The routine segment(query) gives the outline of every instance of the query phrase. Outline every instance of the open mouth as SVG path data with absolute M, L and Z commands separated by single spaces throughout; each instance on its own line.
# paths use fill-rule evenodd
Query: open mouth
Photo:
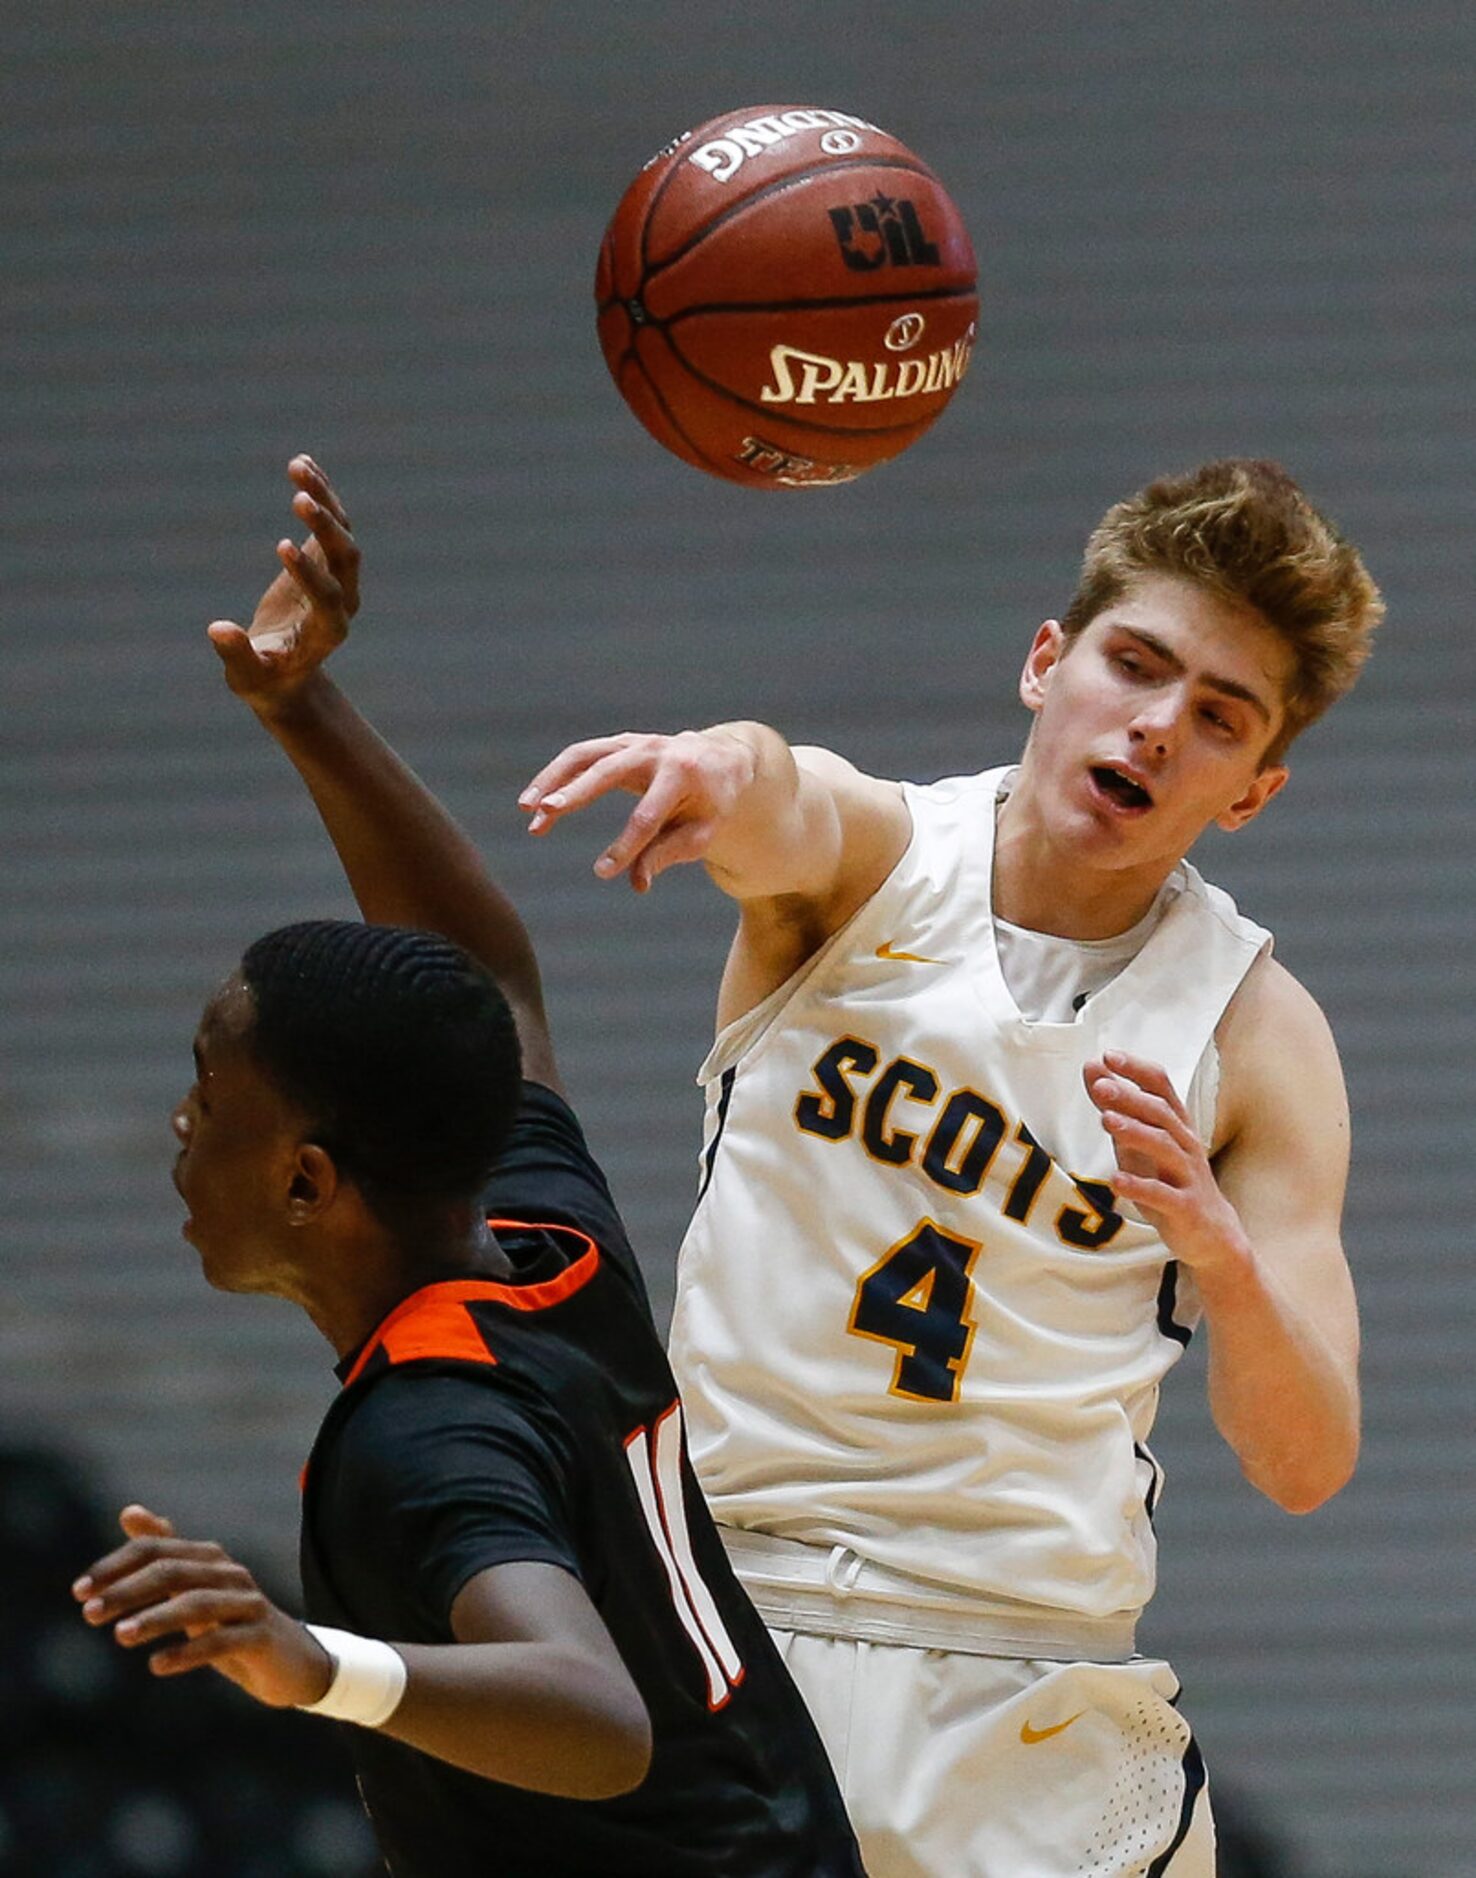
M 1152 806 L 1152 798 L 1147 789 L 1125 773 L 1110 766 L 1098 765 L 1091 768 L 1090 773 L 1099 791 L 1121 807 L 1129 809 L 1144 809 Z

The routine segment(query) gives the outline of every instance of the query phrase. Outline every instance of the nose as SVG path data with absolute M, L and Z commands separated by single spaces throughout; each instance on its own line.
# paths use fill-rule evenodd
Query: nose
M 170 1119 L 170 1125 L 176 1137 L 182 1146 L 187 1145 L 192 1128 L 192 1120 L 187 1102 L 181 1102 L 174 1110 Z
M 1165 688 L 1149 699 L 1144 700 L 1129 726 L 1130 738 L 1159 756 L 1166 756 L 1171 749 L 1182 712 L 1182 701 L 1176 691 Z

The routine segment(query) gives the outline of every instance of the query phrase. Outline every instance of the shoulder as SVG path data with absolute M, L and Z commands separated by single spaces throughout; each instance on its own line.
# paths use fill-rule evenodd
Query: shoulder
M 590 1237 L 635 1288 L 643 1303 L 647 1301 L 639 1267 L 606 1177 L 569 1102 L 559 1092 L 533 1081 L 526 1081 L 519 1113 L 481 1198 L 488 1215 L 497 1221 L 570 1226 Z
M 417 1468 L 424 1451 L 461 1433 L 477 1439 L 485 1433 L 537 1433 L 537 1417 L 522 1391 L 509 1386 L 499 1364 L 420 1358 L 392 1365 L 350 1385 L 336 1403 L 339 1451 L 356 1466 L 392 1471 Z
M 905 786 L 896 780 L 869 775 L 836 753 L 813 746 L 800 746 L 793 752 L 800 775 L 818 788 L 836 815 L 836 866 L 822 893 L 803 896 L 813 901 L 831 931 L 871 895 L 895 865 L 909 844 L 913 823 Z
M 1253 962 L 1222 1016 L 1217 1036 L 1222 1052 L 1255 1049 L 1263 1053 L 1308 1048 L 1335 1051 L 1331 1029 L 1321 1007 L 1299 980 L 1267 951 Z
M 800 766 L 829 789 L 841 815 L 846 853 L 835 892 L 823 908 L 827 928 L 833 932 L 884 886 L 907 875 L 908 865 L 937 840 L 948 844 L 975 828 L 982 814 L 991 814 L 1009 766 L 922 782 L 870 777 L 827 751 L 805 749 L 795 752 Z
M 1249 969 L 1226 1009 L 1214 1036 L 1221 1061 L 1221 1111 L 1226 1139 L 1234 1139 L 1294 1107 L 1300 1116 L 1339 1132 L 1346 1132 L 1347 1100 L 1337 1048 L 1330 1025 L 1319 1004 L 1297 978 L 1269 953 L 1263 953 Z
M 496 1366 L 422 1360 L 396 1366 L 347 1389 L 334 1408 L 333 1469 L 339 1492 L 351 1502 L 381 1510 L 422 1508 L 431 1502 L 465 1495 L 474 1482 L 478 1495 L 497 1482 L 538 1480 L 544 1492 L 559 1490 L 568 1472 L 567 1442 L 549 1404 Z
M 379 1632 L 427 1642 L 449 1641 L 450 1613 L 461 1588 L 476 1574 L 495 1565 L 523 1561 L 551 1563 L 580 1576 L 575 1536 L 582 1495 L 578 1449 L 550 1406 L 496 1368 L 416 1360 L 348 1388 L 335 1406 L 343 1416 L 338 1440 L 309 1463 L 306 1525 L 332 1562 L 332 1575 L 356 1625 L 378 1622 L 402 1627 Z

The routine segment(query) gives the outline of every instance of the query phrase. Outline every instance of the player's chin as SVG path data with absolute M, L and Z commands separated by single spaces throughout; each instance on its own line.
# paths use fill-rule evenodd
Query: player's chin
M 202 1229 L 198 1221 L 192 1217 L 187 1219 L 182 1229 L 182 1235 L 198 1254 L 202 1276 L 212 1288 L 225 1292 L 236 1292 L 245 1288 L 234 1274 L 224 1248 Z

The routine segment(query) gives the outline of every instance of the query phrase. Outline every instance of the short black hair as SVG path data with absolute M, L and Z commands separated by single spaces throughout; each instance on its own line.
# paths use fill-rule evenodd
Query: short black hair
M 248 1047 L 283 1095 L 302 1110 L 315 1135 L 378 1212 L 396 1214 L 428 1203 L 470 1199 L 485 1185 L 517 1112 L 521 1089 L 520 1051 L 512 1013 L 494 978 L 472 957 L 445 937 L 408 928 L 317 919 L 274 929 L 249 946 L 239 968 L 254 1005 Z

